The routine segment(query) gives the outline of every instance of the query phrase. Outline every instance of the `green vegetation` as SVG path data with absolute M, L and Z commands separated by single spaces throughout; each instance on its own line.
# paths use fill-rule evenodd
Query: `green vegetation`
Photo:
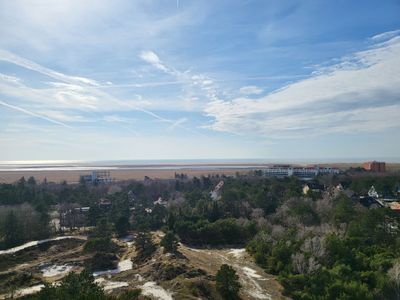
M 281 228 L 281 232 L 260 231 L 253 240 L 249 242 L 247 248 L 254 256 L 258 264 L 264 267 L 267 272 L 278 275 L 285 288 L 286 293 L 295 299 L 314 299 L 317 294 L 319 299 L 393 299 L 395 292 L 393 279 L 388 275 L 395 259 L 399 257 L 400 233 L 397 226 L 400 222 L 400 216 L 387 209 L 371 210 L 358 210 L 350 200 L 340 196 L 336 203 L 332 220 L 321 220 L 327 222 L 316 230 L 303 230 L 299 228 Z
M 162 239 L 160 244 L 163 248 L 164 246 L 164 252 L 167 253 L 167 252 L 171 253 L 175 253 L 177 252 L 178 244 L 178 240 L 174 233 L 170 231 L 168 231 Z
M 103 291 L 94 281 L 94 278 L 87 271 L 83 271 L 83 272 L 79 274 L 71 273 L 66 276 L 62 281 L 60 285 L 56 285 L 46 284 L 44 289 L 31 299 L 46 300 L 90 300 L 105 300 L 110 299 Z
M 90 252 L 109 252 L 114 253 L 118 251 L 119 247 L 114 242 L 113 243 L 109 237 L 101 237 L 95 238 L 97 237 L 93 238 L 90 238 L 86 243 L 84 246 L 84 250 Z
M 24 204 L 22 205 L 0 207 L 0 249 L 10 248 L 21 244 L 25 242 L 31 240 L 47 238 L 50 233 L 49 222 L 49 218 L 46 212 L 41 213 L 36 210 L 29 204 Z
M 27 241 L 45 238 L 56 232 L 49 227 L 50 212 L 57 206 L 59 215 L 63 216 L 67 230 L 74 231 L 83 226 L 93 226 L 84 247 L 85 255 L 92 257 L 85 264 L 90 271 L 115 268 L 119 248 L 111 239 L 131 234 L 136 236 L 137 263 L 147 261 L 158 248 L 152 240 L 150 230 L 162 230 L 166 233 L 161 242 L 165 252 L 176 253 L 178 241 L 189 244 L 216 246 L 243 245 L 254 257 L 256 262 L 269 273 L 276 275 L 284 287 L 285 294 L 295 299 L 398 299 L 400 292 L 400 214 L 385 208 L 369 209 L 361 205 L 357 198 L 350 198 L 351 191 L 364 196 L 373 184 L 379 194 L 395 195 L 400 182 L 400 175 L 376 176 L 361 171 L 332 176 L 321 176 L 314 179 L 317 183 L 327 186 L 327 190 L 302 196 L 303 182 L 296 178 L 264 178 L 259 171 L 250 175 L 233 177 L 213 176 L 189 179 L 185 176 L 177 176 L 175 180 L 147 180 L 145 184 L 137 182 L 127 182 L 117 186 L 87 186 L 83 183 L 77 185 L 38 183 L 33 179 L 21 179 L 15 184 L 0 184 L 0 246 L 0 248 L 9 248 Z M 219 198 L 213 200 L 209 193 L 221 180 L 225 181 Z M 227 277 L 231 272 L 225 266 L 218 284 L 224 286 L 230 282 Z M 339 182 L 347 189 L 343 193 L 334 188 Z M 156 201 L 159 197 L 168 202 L 167 207 Z M 82 206 L 90 207 L 84 214 L 81 210 Z M 171 268 L 159 274 L 169 274 Z M 225 293 L 220 286 L 221 296 Z
M 216 288 L 223 298 L 224 299 L 239 299 L 239 291 L 241 286 L 239 282 L 239 278 L 234 269 L 230 265 L 223 264 L 219 270 L 216 275 Z
M 137 254 L 137 260 L 143 261 L 150 257 L 155 251 L 156 247 L 152 240 L 151 234 L 149 233 L 142 232 L 140 233 L 139 233 L 135 241 L 135 243 Z
M 250 234 L 246 227 L 239 225 L 236 219 L 231 218 L 227 219 L 221 219 L 211 223 L 208 220 L 198 219 L 195 223 L 194 220 L 187 220 L 177 221 L 175 226 L 177 234 L 179 235 L 182 241 L 192 244 L 211 244 L 215 245 L 228 244 L 239 244 L 244 242 Z
M 71 273 L 64 278 L 59 285 L 46 284 L 44 289 L 41 290 L 38 294 L 28 297 L 28 299 L 37 300 L 129 300 L 139 299 L 141 293 L 140 289 L 129 290 L 116 297 L 105 294 L 103 290 L 95 283 L 92 275 L 86 271 L 84 271 L 79 274 Z

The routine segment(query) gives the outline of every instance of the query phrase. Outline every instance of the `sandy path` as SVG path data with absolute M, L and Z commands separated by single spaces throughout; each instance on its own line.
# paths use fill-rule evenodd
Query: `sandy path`
M 242 299 L 258 299 L 262 300 L 275 299 L 287 299 L 281 294 L 282 288 L 273 276 L 265 273 L 260 267 L 256 265 L 251 257 L 246 253 L 244 249 L 203 249 L 191 248 L 181 245 L 180 250 L 190 261 L 195 266 L 205 270 L 210 274 L 215 275 L 222 264 L 228 264 L 235 268 L 242 286 L 241 293 Z
M 19 246 L 4 250 L 0 250 L 0 255 L 9 254 L 13 254 L 26 249 L 37 246 L 38 245 L 54 241 L 58 241 L 66 239 L 74 239 L 85 240 L 88 238 L 84 236 L 60 236 L 62 237 L 58 237 L 47 239 L 35 241 L 31 241 Z

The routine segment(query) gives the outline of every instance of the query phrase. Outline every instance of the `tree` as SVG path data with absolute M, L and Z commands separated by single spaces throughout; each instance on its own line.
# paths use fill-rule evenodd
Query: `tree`
M 143 260 L 151 256 L 156 249 L 156 247 L 152 241 L 151 235 L 148 233 L 140 232 L 142 233 L 139 233 L 136 239 L 135 246 L 136 246 L 137 256 L 138 259 Z
M 44 289 L 36 295 L 33 299 L 44 300 L 56 299 L 59 300 L 90 300 L 94 299 L 105 300 L 110 298 L 104 294 L 103 290 L 94 282 L 94 278 L 88 271 L 84 271 L 80 274 L 70 273 L 62 280 L 60 285 L 56 285 L 46 284 Z
M 395 299 L 400 299 L 400 262 L 396 262 L 393 266 L 388 272 L 388 275 L 390 280 L 393 287 L 394 293 L 395 293 L 397 298 Z
M 174 233 L 170 231 L 168 231 L 161 241 L 161 246 L 165 247 L 164 248 L 164 252 L 166 253 L 168 252 L 173 253 L 177 252 L 178 242 L 178 240 Z
M 28 178 L 27 183 L 29 186 L 34 186 L 36 185 L 36 181 L 34 177 L 32 176 Z
M 116 220 L 115 224 L 115 228 L 117 232 L 118 236 L 123 237 L 121 236 L 125 236 L 130 228 L 129 218 L 126 216 L 121 216 Z
M 230 266 L 224 263 L 219 270 L 216 275 L 216 286 L 217 290 L 221 295 L 225 299 L 239 299 L 239 292 L 241 285 L 238 280 L 239 278 L 234 269 Z
M 354 204 L 351 199 L 350 199 L 344 195 L 342 195 L 335 199 L 336 204 L 334 212 L 334 217 L 336 225 L 337 224 L 344 223 L 348 223 L 354 219 L 356 215 L 356 210 L 355 212 Z
M 171 212 L 169 212 L 167 219 L 167 225 L 169 230 L 174 230 L 176 221 L 176 219 L 173 213 Z
M 10 211 L 7 215 L 5 219 L 3 233 L 4 231 L 4 243 L 6 247 L 12 247 L 18 245 L 23 239 L 21 226 L 14 212 L 15 211 Z

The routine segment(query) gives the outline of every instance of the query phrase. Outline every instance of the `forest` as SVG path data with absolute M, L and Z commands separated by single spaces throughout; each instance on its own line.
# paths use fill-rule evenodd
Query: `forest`
M 46 238 L 84 227 L 89 228 L 88 240 L 85 245 L 85 251 L 96 253 L 93 260 L 87 262 L 87 270 L 92 271 L 115 265 L 115 254 L 119 250 L 111 241 L 112 236 L 123 236 L 133 232 L 139 235 L 136 244 L 140 254 L 139 259 L 144 259 L 152 254 L 155 248 L 148 235 L 150 231 L 159 230 L 166 232 L 168 237 L 163 243 L 169 249 L 177 249 L 178 242 L 199 247 L 222 247 L 243 246 L 267 273 L 275 275 L 284 288 L 284 293 L 294 299 L 400 299 L 400 213 L 386 208 L 369 208 L 360 204 L 358 196 L 366 194 L 372 185 L 380 192 L 396 194 L 400 183 L 400 174 L 390 174 L 383 176 L 350 172 L 339 175 L 318 177 L 313 180 L 326 188 L 318 192 L 311 192 L 304 196 L 302 188 L 305 183 L 297 178 L 267 178 L 258 172 L 253 172 L 246 175 L 191 178 L 178 176 L 173 180 L 126 181 L 107 185 L 98 185 L 38 182 L 33 178 L 22 178 L 14 184 L 0 184 L 0 249 L 7 249 L 28 241 Z M 224 183 L 218 199 L 213 199 L 209 193 L 221 179 Z M 66 219 L 64 227 L 52 224 L 51 219 L 62 215 Z M 41 295 L 59 293 L 49 287 Z M 82 214 L 82 207 L 88 207 L 88 213 Z M 105 198 L 110 205 L 104 206 Z M 343 189 L 336 188 L 340 182 Z M 160 204 L 160 197 L 165 203 Z

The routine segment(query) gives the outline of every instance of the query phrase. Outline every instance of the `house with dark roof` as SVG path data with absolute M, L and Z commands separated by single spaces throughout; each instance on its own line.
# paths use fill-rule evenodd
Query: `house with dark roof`
M 358 200 L 361 205 L 367 208 L 380 208 L 384 206 L 374 198 L 369 196 L 362 196 L 358 198 L 360 199 Z
M 310 183 L 306 183 L 303 187 L 303 194 L 306 195 L 311 191 L 312 192 L 320 192 L 324 190 L 324 186 L 318 183 L 312 182 L 308 182 Z
M 111 201 L 108 200 L 104 198 L 101 198 L 98 203 L 99 208 L 106 211 L 111 209 L 112 205 Z

